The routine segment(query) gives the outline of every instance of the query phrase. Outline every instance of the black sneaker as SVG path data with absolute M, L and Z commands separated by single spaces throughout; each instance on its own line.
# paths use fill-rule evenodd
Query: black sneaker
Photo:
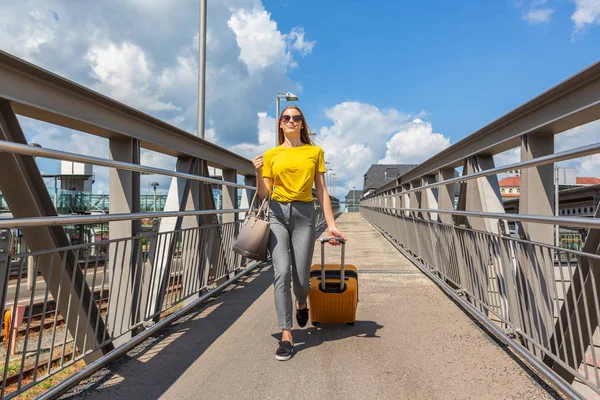
M 305 327 L 308 321 L 309 317 L 309 311 L 308 307 L 303 309 L 297 309 L 296 312 L 296 318 L 297 322 L 300 327 Z
M 276 352 L 276 359 L 281 361 L 285 361 L 290 359 L 292 355 L 293 351 L 293 344 L 289 341 L 281 341 L 279 347 Z

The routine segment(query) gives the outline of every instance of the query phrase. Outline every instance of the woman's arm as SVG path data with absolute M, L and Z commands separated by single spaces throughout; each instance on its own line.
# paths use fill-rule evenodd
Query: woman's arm
M 264 177 L 262 176 L 263 162 L 263 155 L 254 158 L 252 161 L 255 168 L 256 176 L 256 180 L 257 190 L 260 198 L 263 199 L 267 196 L 266 195 L 272 191 L 273 181 L 271 178 Z
M 330 237 L 337 237 L 341 238 L 346 239 L 346 238 L 339 230 L 336 225 L 333 213 L 330 199 L 325 182 L 325 174 L 321 172 L 317 172 L 315 177 L 316 191 L 318 201 L 324 214 L 325 219 L 327 224 Z M 330 244 L 339 245 L 340 243 L 334 240 L 330 240 Z

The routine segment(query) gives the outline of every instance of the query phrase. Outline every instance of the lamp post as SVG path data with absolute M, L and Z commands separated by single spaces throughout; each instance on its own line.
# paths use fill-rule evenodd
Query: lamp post
M 332 173 L 330 178 L 332 187 L 332 193 L 334 197 L 335 195 L 335 188 L 337 180 L 336 175 L 335 173 Z
M 151 182 L 150 185 L 153 186 L 154 190 L 153 205 L 153 211 L 156 212 L 156 189 L 159 184 L 158 182 Z
M 198 110 L 197 133 L 198 136 L 203 139 L 205 138 L 205 97 L 206 75 L 206 50 L 207 28 L 207 0 L 200 0 L 200 7 L 199 46 L 198 75 Z
M 278 139 L 279 123 L 280 105 L 280 101 L 283 97 L 286 101 L 298 101 L 298 96 L 295 95 L 290 92 L 285 93 L 280 91 L 278 91 L 276 95 L 276 119 L 275 142 L 275 146 L 279 146 Z
M 355 186 L 352 186 L 352 210 L 353 212 L 357 211 L 355 209 Z

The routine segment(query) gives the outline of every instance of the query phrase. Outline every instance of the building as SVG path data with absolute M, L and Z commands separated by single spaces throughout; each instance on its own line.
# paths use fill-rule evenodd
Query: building
M 516 176 L 512 177 L 508 177 L 503 179 L 499 181 L 500 191 L 503 201 L 513 198 L 519 197 L 520 193 L 520 176 Z
M 359 204 L 359 202 L 362 196 L 363 191 L 361 190 L 352 190 L 348 192 L 349 193 L 345 196 L 346 212 L 358 212 Z
M 518 176 L 508 177 L 503 179 L 499 181 L 500 190 L 503 201 L 509 200 L 513 198 L 518 198 L 520 195 L 520 182 L 521 178 L 517 175 Z M 600 178 L 590 177 L 575 177 L 575 185 L 561 185 L 560 188 L 562 190 L 568 188 L 572 188 L 576 187 L 596 185 L 600 184 Z
M 395 180 L 405 174 L 418 165 L 415 164 L 373 164 L 364 175 L 364 180 L 362 194 L 367 197 L 377 189 L 391 181 Z

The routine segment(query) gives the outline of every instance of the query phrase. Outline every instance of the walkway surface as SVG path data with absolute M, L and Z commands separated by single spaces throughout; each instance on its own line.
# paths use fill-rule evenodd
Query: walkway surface
M 150 339 L 64 397 L 95 399 L 311 399 L 317 398 L 348 399 L 547 399 L 555 397 L 544 389 L 523 364 L 481 330 L 454 302 L 405 258 L 360 215 L 347 213 L 338 218 L 338 226 L 348 237 L 346 260 L 359 268 L 360 301 L 355 327 L 294 328 L 293 333 L 296 344 L 294 357 L 284 363 L 274 358 L 279 338 L 273 301 L 272 268 L 267 267 L 246 278 L 158 336 Z M 332 261 L 339 258 L 339 249 L 327 246 L 325 259 Z M 320 251 L 315 251 L 314 263 L 319 262 Z

